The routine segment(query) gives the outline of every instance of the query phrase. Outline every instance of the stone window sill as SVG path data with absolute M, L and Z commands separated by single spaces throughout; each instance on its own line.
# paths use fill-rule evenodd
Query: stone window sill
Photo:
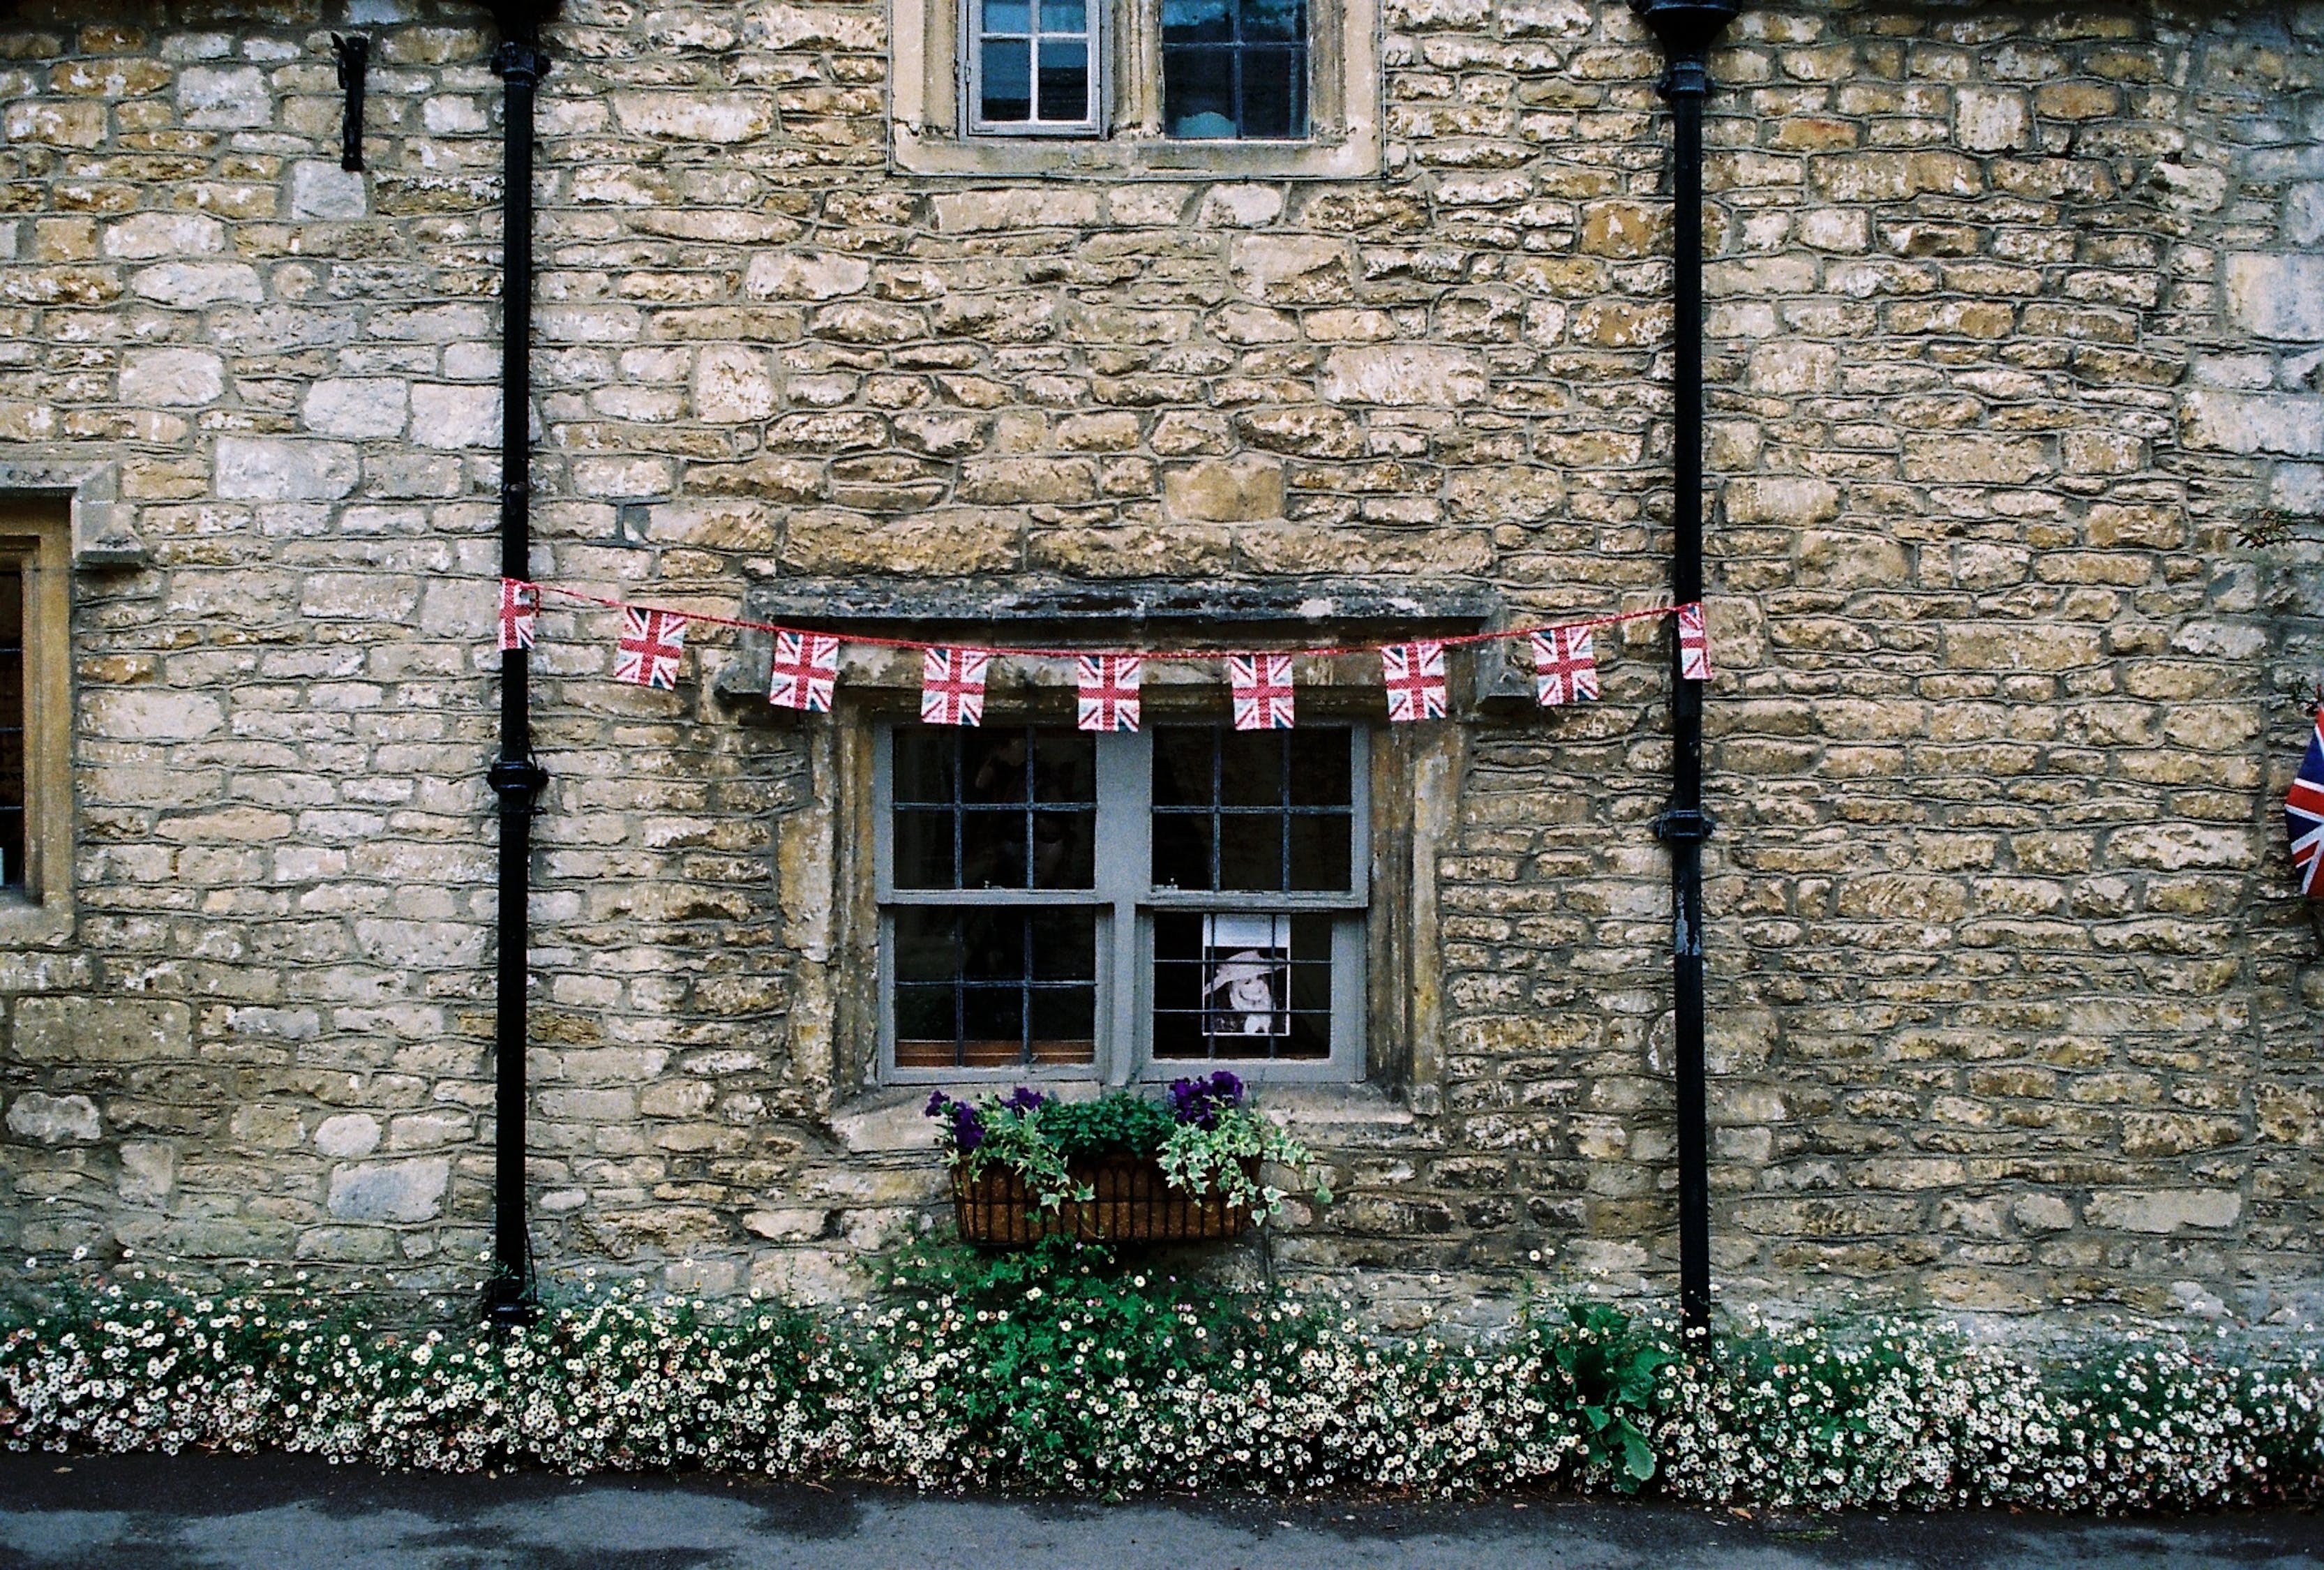
M 1292 1133 L 1305 1140 L 1341 1146 L 1385 1143 L 1413 1130 L 1416 1114 L 1379 1086 L 1369 1083 L 1340 1085 L 1269 1085 L 1261 1092 L 1264 1108 L 1283 1114 Z M 866 1091 L 835 1108 L 828 1120 L 834 1134 L 851 1155 L 882 1155 L 935 1150 L 936 1131 L 924 1113 L 930 1086 L 886 1086 Z M 1093 1082 L 1047 1087 L 1072 1100 L 1096 1096 L 1100 1089 Z M 962 1094 L 981 1094 L 991 1086 L 961 1086 Z
M 1367 137 L 1299 143 L 1192 141 L 1121 137 L 1091 140 L 982 137 L 964 138 L 899 123 L 892 126 L 893 162 L 902 172 L 996 178 L 1092 179 L 1111 181 L 1135 178 L 1219 180 L 1292 179 L 1337 180 L 1366 177 L 1378 173 L 1380 161 L 1377 139 Z

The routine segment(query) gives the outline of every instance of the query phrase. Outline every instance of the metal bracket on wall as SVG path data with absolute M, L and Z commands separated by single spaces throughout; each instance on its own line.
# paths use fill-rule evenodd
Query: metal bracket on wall
M 367 64 L 371 41 L 365 34 L 332 35 L 332 50 L 337 62 L 337 82 L 346 94 L 343 124 L 342 169 L 348 171 L 364 171 L 363 133 Z

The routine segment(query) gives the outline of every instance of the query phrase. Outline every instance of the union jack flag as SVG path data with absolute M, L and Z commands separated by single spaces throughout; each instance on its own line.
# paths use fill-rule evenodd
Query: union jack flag
M 1080 730 L 1136 732 L 1140 725 L 1142 658 L 1135 655 L 1086 655 L 1077 659 L 1078 699 L 1077 724 Z
M 618 642 L 613 678 L 618 681 L 663 689 L 674 689 L 682 660 L 687 619 L 674 613 L 624 606 L 624 626 Z
M 836 636 L 778 630 L 774 642 L 769 700 L 772 706 L 818 713 L 829 713 L 835 691 L 840 642 Z
M 2319 867 L 2324 864 L 2324 708 L 2319 710 L 2311 730 L 2304 760 L 2288 792 L 2284 809 L 2292 858 L 2302 894 L 2311 898 L 2319 896 Z
M 1389 721 L 1405 722 L 1443 718 L 1447 710 L 1447 681 L 1443 643 L 1435 642 L 1420 642 L 1385 647 L 1380 650 Z
M 975 651 L 931 648 L 924 651 L 921 718 L 926 723 L 971 726 L 981 725 L 991 654 Z
M 536 621 L 540 597 L 538 586 L 522 580 L 503 577 L 501 582 L 499 621 L 499 648 L 503 652 L 533 648 L 536 633 Z
M 1537 701 L 1545 707 L 1597 699 L 1600 692 L 1594 660 L 1593 630 L 1587 626 L 1548 628 L 1533 633 L 1530 640 L 1536 665 Z
M 1677 607 L 1677 620 L 1681 679 L 1708 682 L 1711 675 L 1709 657 L 1707 632 L 1703 606 L 1700 601 Z
M 1231 655 L 1229 664 L 1234 728 L 1245 731 L 1292 728 L 1295 705 L 1291 656 L 1287 654 Z

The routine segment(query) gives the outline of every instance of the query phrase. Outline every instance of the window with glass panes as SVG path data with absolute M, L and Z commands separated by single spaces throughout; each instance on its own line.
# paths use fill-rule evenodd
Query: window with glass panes
M 1306 0 L 1159 0 L 1159 57 L 1128 62 L 1134 73 L 1149 78 L 1158 64 L 1160 131 L 1173 140 L 1299 141 L 1310 135 L 1310 19 Z M 984 135 L 1102 135 L 1110 64 L 1104 0 L 964 0 L 963 33 L 966 42 L 965 97 L 969 130 Z
M 1275 1078 L 1352 1078 L 1360 1073 L 1368 840 L 1365 734 L 1355 727 L 1323 725 L 1256 734 L 1205 724 L 1157 725 L 1141 734 L 1091 734 L 1049 725 L 896 726 L 881 735 L 875 788 L 884 1069 L 901 1079 L 1174 1076 L 1206 1064 Z
M 970 0 L 969 108 L 973 130 L 1005 134 L 1093 134 L 1098 128 L 1099 53 L 1089 0 Z

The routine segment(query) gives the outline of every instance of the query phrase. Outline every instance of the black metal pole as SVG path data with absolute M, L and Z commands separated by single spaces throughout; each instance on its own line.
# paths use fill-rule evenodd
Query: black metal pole
M 500 755 L 487 774 L 499 805 L 493 1269 L 485 1293 L 485 1317 L 496 1325 L 524 1324 L 533 1314 L 526 1200 L 526 1077 L 530 841 L 534 802 L 546 777 L 532 758 L 530 738 L 527 652 L 519 648 L 503 652 Z M 529 513 L 530 382 L 534 95 L 549 64 L 528 26 L 504 41 L 492 60 L 505 87 L 503 408 L 501 513 L 503 577 L 530 581 Z
M 1675 604 L 1697 603 L 1702 596 L 1702 111 L 1709 89 L 1708 51 L 1738 8 L 1738 0 L 1631 0 L 1632 8 L 1661 39 L 1667 68 L 1659 89 L 1671 106 L 1674 145 L 1674 475 L 1672 586 Z M 1677 638 L 1672 639 L 1671 703 L 1674 750 L 1672 795 L 1655 831 L 1670 848 L 1673 903 L 1674 1010 L 1679 1191 L 1680 1298 L 1683 1325 L 1692 1334 L 1708 1332 L 1711 1302 L 1704 974 L 1702 927 L 1702 845 L 1714 825 L 1702 804 L 1702 683 L 1682 679 Z
M 343 115 L 342 169 L 347 171 L 361 171 L 364 169 L 363 143 L 369 36 L 359 34 L 332 35 L 333 48 L 337 59 L 337 79 L 346 95 Z

